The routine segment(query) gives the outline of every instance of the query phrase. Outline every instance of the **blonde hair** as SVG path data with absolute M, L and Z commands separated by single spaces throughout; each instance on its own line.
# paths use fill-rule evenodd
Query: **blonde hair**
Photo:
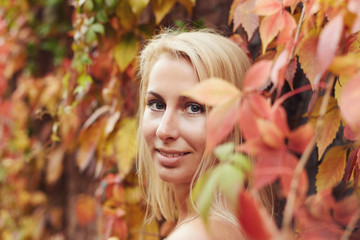
M 210 77 L 216 77 L 224 79 L 232 83 L 241 89 L 245 73 L 250 66 L 250 60 L 247 56 L 233 41 L 214 32 L 209 30 L 203 30 L 194 32 L 184 32 L 166 31 L 156 36 L 150 40 L 139 56 L 139 74 L 141 79 L 140 84 L 139 128 L 138 133 L 139 148 L 137 162 L 138 175 L 141 188 L 149 207 L 147 213 L 147 219 L 151 220 L 155 218 L 159 220 L 163 218 L 169 221 L 175 221 L 177 217 L 178 211 L 175 202 L 172 186 L 168 183 L 160 179 L 155 170 L 153 162 L 142 133 L 143 115 L 145 108 L 145 94 L 148 86 L 149 76 L 153 66 L 160 57 L 166 55 L 176 58 L 184 58 L 192 64 L 200 82 Z M 232 218 L 231 222 L 237 222 L 233 216 L 227 209 L 226 203 L 222 198 L 221 194 L 217 194 L 217 198 L 212 205 L 212 214 L 228 220 Z M 216 165 L 217 161 L 214 156 L 203 158 L 199 165 L 194 177 L 193 182 L 208 169 Z M 194 208 L 197 209 L 196 202 Z

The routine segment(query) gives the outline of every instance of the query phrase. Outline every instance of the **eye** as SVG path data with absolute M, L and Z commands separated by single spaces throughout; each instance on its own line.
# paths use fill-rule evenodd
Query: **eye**
M 147 105 L 150 109 L 156 111 L 160 111 L 164 109 L 165 109 L 165 104 L 162 102 L 158 100 L 152 100 L 148 102 Z
M 196 114 L 203 113 L 205 110 L 204 106 L 201 105 L 197 103 L 187 103 L 185 107 L 186 107 L 185 110 L 188 113 L 192 114 Z

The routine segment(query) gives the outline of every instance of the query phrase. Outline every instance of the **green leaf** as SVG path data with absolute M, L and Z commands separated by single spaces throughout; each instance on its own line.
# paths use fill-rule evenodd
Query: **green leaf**
M 105 31 L 104 27 L 103 25 L 99 23 L 94 23 L 96 24 L 91 25 L 90 29 L 95 32 L 98 33 L 102 34 L 103 35 Z
M 86 33 L 85 38 L 87 43 L 91 43 L 95 41 L 97 39 L 96 34 L 93 30 L 89 29 Z
M 109 21 L 107 14 L 105 10 L 106 9 L 102 9 L 96 13 L 96 18 L 98 22 L 105 23 Z
M 229 156 L 229 160 L 238 168 L 241 169 L 246 172 L 250 172 L 252 168 L 252 166 L 250 160 L 244 155 L 240 153 L 235 153 Z
M 139 17 L 142 12 L 146 7 L 148 4 L 150 0 L 128 0 L 128 2 L 131 7 L 133 13 Z
M 105 0 L 105 3 L 107 7 L 111 8 L 115 6 L 116 2 L 116 0 Z
M 210 173 L 209 177 L 206 178 L 206 182 L 204 182 L 204 185 L 200 193 L 199 200 L 199 202 L 200 214 L 206 224 L 208 220 L 209 211 L 214 194 L 214 191 L 218 185 L 217 183 L 218 183 L 219 176 L 221 172 L 220 172 L 217 167 L 215 170 Z
M 215 170 L 219 171 L 219 176 L 218 183 L 221 190 L 229 200 L 231 204 L 235 206 L 237 199 L 238 191 L 243 185 L 243 181 L 245 177 L 245 174 L 240 170 L 234 166 L 230 164 L 225 164 L 220 166 Z
M 82 74 L 78 79 L 78 86 L 75 88 L 74 93 L 75 94 L 81 93 L 85 91 L 89 85 L 93 82 L 93 80 L 91 76 L 86 74 Z
M 86 0 L 83 7 L 84 9 L 84 11 L 91 12 L 93 10 L 94 6 L 94 4 L 92 0 Z
M 114 56 L 117 63 L 121 72 L 123 72 L 133 60 L 136 56 L 138 52 L 138 41 L 136 37 L 132 32 L 121 39 L 120 43 L 115 47 L 114 52 Z
M 228 161 L 230 156 L 234 151 L 234 147 L 235 147 L 233 142 L 229 142 L 224 144 L 223 144 L 219 146 L 214 149 L 214 152 L 217 158 L 222 161 Z

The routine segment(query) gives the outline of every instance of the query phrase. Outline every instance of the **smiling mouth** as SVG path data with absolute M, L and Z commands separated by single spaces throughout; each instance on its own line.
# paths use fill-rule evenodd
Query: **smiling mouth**
M 161 151 L 157 149 L 155 150 L 160 153 L 162 155 L 166 157 L 177 157 L 186 155 L 190 153 L 191 152 L 177 153 L 168 153 Z

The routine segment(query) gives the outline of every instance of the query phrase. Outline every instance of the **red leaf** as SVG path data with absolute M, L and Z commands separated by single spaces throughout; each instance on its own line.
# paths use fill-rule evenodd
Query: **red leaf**
M 277 0 L 259 0 L 257 1 L 256 2 L 254 12 L 259 15 L 263 15 L 267 16 L 275 14 L 279 12 L 283 7 L 281 3 Z
M 356 141 L 359 137 L 351 128 L 349 125 L 347 125 L 344 127 L 344 131 L 343 133 L 346 138 L 351 141 Z
M 323 30 L 319 37 L 319 40 L 317 50 L 317 56 L 320 66 L 320 71 L 323 72 L 328 68 L 335 57 L 341 37 L 343 29 L 343 17 L 340 13 L 326 25 Z
M 287 135 L 291 132 L 290 131 L 287 121 L 287 115 L 285 110 L 282 106 L 278 104 L 275 104 L 272 106 L 270 118 L 269 119 L 276 124 L 277 127 L 283 132 L 284 136 L 289 136 Z
M 272 122 L 267 120 L 261 119 L 257 119 L 256 122 L 257 122 L 257 126 L 258 128 L 263 141 L 269 146 L 272 148 L 278 149 L 286 145 L 284 141 L 285 139 L 284 133 Z
M 261 60 L 263 61 L 256 62 L 248 71 L 245 77 L 244 82 L 244 90 L 247 91 L 263 90 L 269 83 L 269 79 L 270 71 L 272 65 L 272 61 L 270 60 Z
M 217 145 L 227 137 L 233 129 L 237 121 L 238 112 L 240 99 L 238 97 L 237 99 L 233 99 L 221 105 L 214 107 L 211 111 L 208 117 L 207 122 L 207 134 L 206 151 L 204 152 L 209 152 Z
M 310 32 L 308 35 L 303 38 L 299 44 L 296 52 L 299 57 L 299 61 L 301 65 L 301 67 L 309 80 L 311 84 L 313 89 L 315 88 L 315 80 L 316 76 L 320 73 L 320 65 L 318 60 L 317 59 L 316 51 L 318 43 L 318 34 L 315 32 Z
M 288 83 L 291 89 L 293 90 L 293 79 L 294 79 L 297 67 L 297 63 L 296 59 L 292 59 L 289 64 L 287 68 L 286 75 L 286 80 Z
M 259 137 L 260 135 L 256 123 L 255 119 L 262 118 L 267 119 L 270 115 L 271 111 L 270 106 L 266 100 L 266 98 L 260 95 L 255 94 L 251 94 L 242 99 L 239 112 L 239 119 L 238 124 L 243 136 L 247 140 L 253 138 Z
M 273 67 L 271 71 L 271 80 L 274 84 L 276 86 L 280 89 L 283 87 L 284 83 L 287 65 L 289 61 L 289 55 L 290 53 L 286 50 L 285 50 L 281 52 L 275 62 Z
M 255 2 L 255 0 L 248 0 L 239 4 L 236 8 L 234 14 L 234 24 L 233 31 L 235 32 L 237 28 L 241 25 L 242 25 L 248 36 L 249 41 L 251 39 L 255 31 L 259 26 L 259 16 L 255 14 L 252 13 L 254 8 Z
M 341 114 L 345 121 L 349 124 L 351 128 L 356 134 L 360 134 L 360 110 L 359 112 L 360 106 L 360 92 L 359 88 L 360 84 L 360 76 L 359 74 L 355 76 L 349 81 L 348 81 L 344 87 L 339 103 Z
M 272 15 L 267 16 L 263 17 L 265 18 L 261 21 L 259 31 L 260 31 L 260 35 L 262 42 L 262 52 L 265 53 L 268 45 L 278 34 L 281 29 L 283 28 L 284 24 L 282 15 L 282 11 L 279 11 Z
M 268 217 L 264 209 L 249 193 L 245 191 L 241 191 L 239 194 L 238 218 L 241 225 L 248 238 L 246 239 L 260 239 L 264 240 L 269 239 L 273 239 L 275 235 L 276 231 L 276 227 L 274 225 L 273 220 Z
M 302 126 L 301 126 L 296 129 L 290 133 L 288 138 L 289 142 L 288 147 L 295 152 L 300 154 L 304 152 L 305 149 L 313 137 L 314 135 L 314 130 L 311 124 L 307 124 Z

